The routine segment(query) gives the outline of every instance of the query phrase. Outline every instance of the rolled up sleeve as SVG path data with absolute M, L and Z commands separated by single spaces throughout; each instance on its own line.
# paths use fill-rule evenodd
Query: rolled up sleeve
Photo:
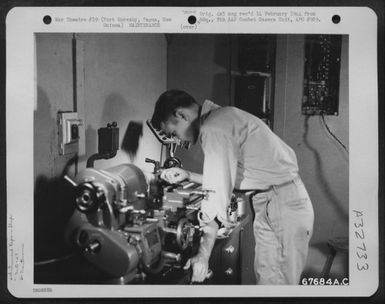
M 219 221 L 225 224 L 230 224 L 228 221 L 227 210 L 230 203 L 230 198 L 234 187 L 236 175 L 238 154 L 238 146 L 234 137 L 218 130 L 219 131 L 212 131 L 201 134 L 201 140 L 204 157 L 202 188 L 210 191 L 207 198 L 202 201 L 201 212 L 199 218 L 202 226 L 213 220 L 217 217 Z

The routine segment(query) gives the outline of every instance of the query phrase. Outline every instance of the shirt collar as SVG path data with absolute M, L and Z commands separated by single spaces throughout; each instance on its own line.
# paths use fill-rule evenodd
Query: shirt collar
M 201 130 L 201 127 L 202 125 L 206 119 L 210 114 L 210 112 L 218 108 L 220 108 L 220 106 L 211 101 L 206 99 L 203 103 L 201 109 L 199 120 L 199 130 Z
M 206 99 L 203 103 L 202 106 L 201 113 L 201 117 L 206 116 L 206 114 L 207 114 L 213 110 L 219 108 L 220 106 L 211 101 Z

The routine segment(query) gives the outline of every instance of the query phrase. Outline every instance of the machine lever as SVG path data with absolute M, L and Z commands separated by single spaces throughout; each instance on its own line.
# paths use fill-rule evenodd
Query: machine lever
M 136 190 L 135 195 L 137 198 L 146 198 L 146 194 L 144 193 L 138 193 Z
M 205 190 L 207 189 L 203 190 L 203 189 L 201 190 L 195 190 L 191 192 L 193 194 L 203 196 L 203 198 L 207 200 L 209 195 L 209 193 L 215 193 L 215 191 L 213 190 Z
M 66 175 L 64 175 L 64 179 L 68 181 L 72 186 L 76 187 L 79 185 L 69 177 Z
M 154 164 L 154 169 L 153 173 L 155 174 L 158 173 L 160 169 L 160 165 L 159 161 L 157 161 L 147 158 L 145 158 L 145 162 L 147 163 L 151 163 Z
M 169 252 L 163 251 L 163 254 L 165 258 L 174 262 L 175 262 L 179 263 L 181 260 L 181 254 L 176 254 L 172 252 Z
M 99 242 L 95 240 L 95 241 L 90 242 L 86 248 L 85 249 L 85 253 L 90 254 L 94 254 L 98 253 L 101 249 L 101 245 L 100 242 Z

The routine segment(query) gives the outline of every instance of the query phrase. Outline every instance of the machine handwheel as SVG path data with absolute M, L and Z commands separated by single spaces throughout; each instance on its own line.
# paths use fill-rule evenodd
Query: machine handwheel
M 191 223 L 186 219 L 188 218 L 183 218 L 179 220 L 177 227 L 176 241 L 179 247 L 183 250 L 187 249 L 187 247 L 191 244 L 192 240 L 192 233 L 191 229 L 195 229 L 194 228 Z

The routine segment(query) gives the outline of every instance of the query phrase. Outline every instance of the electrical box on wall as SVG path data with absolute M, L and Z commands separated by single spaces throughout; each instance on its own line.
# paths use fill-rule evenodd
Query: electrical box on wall
M 235 106 L 256 116 L 263 120 L 266 124 L 270 126 L 272 122 L 271 99 L 271 86 L 272 78 L 267 75 L 263 76 L 259 74 L 249 74 L 251 75 L 239 76 L 235 78 Z
M 81 139 L 80 137 L 79 126 L 82 125 L 82 121 L 78 117 L 78 112 L 58 112 L 58 121 L 59 155 L 65 155 L 79 152 L 79 142 Z
M 339 95 L 341 45 L 342 39 L 341 35 L 307 35 L 305 39 L 305 60 L 304 83 L 304 88 L 302 102 L 302 114 L 309 115 L 338 115 Z

